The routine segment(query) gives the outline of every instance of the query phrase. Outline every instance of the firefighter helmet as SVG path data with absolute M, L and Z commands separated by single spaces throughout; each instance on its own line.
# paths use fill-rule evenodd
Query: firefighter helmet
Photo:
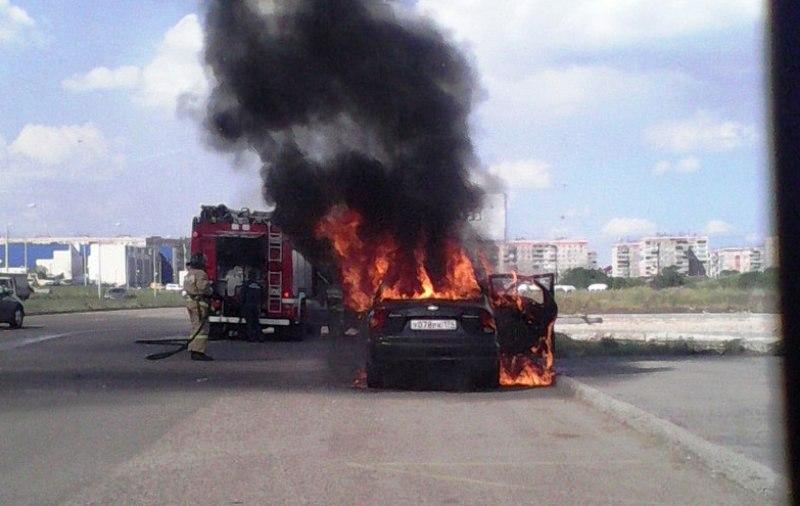
M 196 268 L 201 269 L 205 269 L 205 260 L 204 256 L 200 251 L 191 255 L 189 262 L 188 261 L 187 266 Z

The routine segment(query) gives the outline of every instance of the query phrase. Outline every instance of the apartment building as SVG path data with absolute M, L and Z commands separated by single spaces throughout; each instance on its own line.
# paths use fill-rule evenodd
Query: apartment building
M 724 271 L 736 271 L 740 273 L 763 270 L 765 257 L 763 249 L 755 247 L 748 247 L 744 248 L 723 248 L 712 251 L 710 265 L 710 275 L 714 277 L 718 276 Z
M 505 243 L 502 247 L 501 257 L 505 260 L 505 270 L 516 268 L 519 272 L 528 273 L 544 273 L 553 272 L 561 275 L 568 270 L 579 267 L 590 268 L 590 254 L 587 241 L 582 239 L 576 240 L 567 239 L 551 240 L 539 240 L 517 239 Z
M 707 236 L 656 236 L 643 238 L 640 243 L 639 275 L 649 277 L 659 274 L 666 267 L 675 266 L 680 273 L 687 275 L 707 275 L 710 266 L 709 257 L 708 240 Z
M 529 240 L 516 240 L 512 241 L 508 241 L 501 246 L 501 257 L 504 263 L 502 271 L 516 270 L 521 273 L 534 274 L 552 272 L 556 272 L 557 268 L 557 250 L 555 246 L 546 242 Z
M 708 238 L 704 236 L 653 236 L 643 238 L 634 242 L 618 243 L 612 247 L 612 277 L 649 277 L 657 275 L 666 267 L 675 266 L 680 273 L 687 275 L 707 275 L 710 268 L 710 261 L 708 245 Z
M 639 256 L 640 244 L 636 242 L 616 243 L 612 248 L 612 277 L 632 278 L 640 276 L 639 271 Z

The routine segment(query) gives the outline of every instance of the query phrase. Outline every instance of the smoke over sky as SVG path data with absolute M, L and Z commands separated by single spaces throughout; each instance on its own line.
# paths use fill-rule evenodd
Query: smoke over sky
M 469 183 L 467 167 L 475 161 L 467 119 L 477 93 L 476 78 L 465 57 L 428 21 L 383 2 L 354 0 L 300 0 L 256 2 L 211 1 L 206 16 L 205 58 L 215 77 L 205 121 L 213 147 L 236 152 L 254 148 L 262 159 L 265 200 L 275 204 L 275 220 L 306 249 L 315 247 L 314 226 L 335 205 L 344 204 L 364 216 L 363 235 L 388 232 L 409 248 L 423 243 L 433 259 L 443 238 L 457 234 L 464 215 L 480 203 L 481 191 Z

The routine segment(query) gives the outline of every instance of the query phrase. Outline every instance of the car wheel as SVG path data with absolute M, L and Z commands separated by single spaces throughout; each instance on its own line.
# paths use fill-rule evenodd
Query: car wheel
M 24 311 L 22 307 L 18 306 L 15 310 L 10 324 L 12 328 L 21 328 L 23 324 L 24 318 Z
M 499 364 L 494 365 L 494 366 L 476 371 L 474 378 L 474 385 L 479 389 L 495 389 L 499 387 Z
M 367 363 L 367 388 L 384 388 L 385 382 L 385 374 L 382 368 L 379 367 L 371 363 Z

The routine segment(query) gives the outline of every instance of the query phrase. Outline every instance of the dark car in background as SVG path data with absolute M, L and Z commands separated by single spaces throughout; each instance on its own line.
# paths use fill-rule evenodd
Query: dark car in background
M 106 290 L 104 297 L 105 299 L 116 300 L 122 300 L 128 298 L 134 298 L 136 295 L 124 287 L 114 287 Z
M 15 293 L 9 283 L 3 282 L 6 280 L 0 280 L 0 322 L 7 323 L 13 328 L 18 328 L 22 327 L 25 315 L 23 305 L 20 299 Z
M 378 303 L 369 314 L 369 335 L 367 365 L 367 383 L 370 388 L 382 388 L 389 378 L 401 373 L 421 376 L 439 371 L 448 366 L 458 367 L 471 388 L 492 388 L 497 386 L 499 373 L 497 330 L 492 309 L 485 297 L 473 300 L 384 300 Z

